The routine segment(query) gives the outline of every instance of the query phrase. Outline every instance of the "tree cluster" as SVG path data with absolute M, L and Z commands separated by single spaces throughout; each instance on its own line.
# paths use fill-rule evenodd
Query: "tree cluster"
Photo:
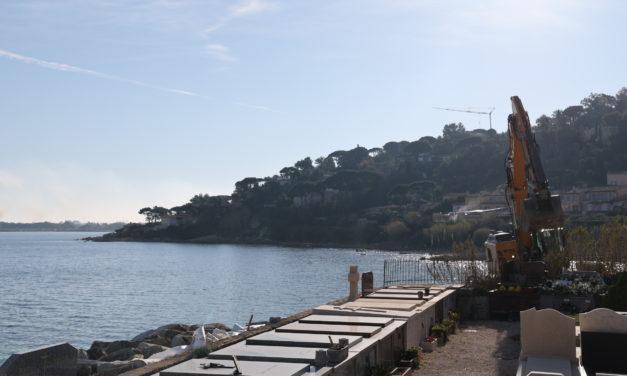
M 508 134 L 484 129 L 466 130 L 462 123 L 445 125 L 439 137 L 426 136 L 414 141 L 387 142 L 384 146 L 369 149 L 359 145 L 351 150 L 339 150 L 313 160 L 307 157 L 281 169 L 277 175 L 266 177 L 247 177 L 235 183 L 235 191 L 229 196 L 196 195 L 186 204 L 168 209 L 157 206 L 140 210 L 146 217 L 148 224 L 128 226 L 110 235 L 111 239 L 129 238 L 147 240 L 286 243 L 396 246 L 412 248 L 441 248 L 471 238 L 478 244 L 490 228 L 508 227 L 506 223 L 471 224 L 440 224 L 432 222 L 432 213 L 451 211 L 454 204 L 463 202 L 464 194 L 486 190 L 491 191 L 506 182 L 504 162 L 508 144 Z M 577 105 L 538 118 L 534 129 L 547 175 L 554 189 L 569 189 L 574 186 L 604 185 L 606 171 L 627 170 L 627 89 L 623 89 L 616 95 L 592 94 Z M 158 225 L 165 218 L 169 218 L 168 226 Z

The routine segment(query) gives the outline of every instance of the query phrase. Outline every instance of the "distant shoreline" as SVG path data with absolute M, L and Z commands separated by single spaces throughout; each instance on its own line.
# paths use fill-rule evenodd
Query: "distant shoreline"
M 104 233 L 112 232 L 124 226 L 126 224 L 122 222 L 110 223 L 104 223 L 69 221 L 55 223 L 51 222 L 20 223 L 18 222 L 0 222 L 0 232 L 106 232 Z
M 150 243 L 166 243 L 189 244 L 219 244 L 242 245 L 260 245 L 295 248 L 327 248 L 350 249 L 369 251 L 400 252 L 407 253 L 422 253 L 439 254 L 448 253 L 450 250 L 418 250 L 407 245 L 381 244 L 356 244 L 334 243 L 309 243 L 287 242 L 277 242 L 261 240 L 253 241 L 238 240 L 238 241 L 205 237 L 187 240 L 157 239 L 112 238 L 108 239 L 102 236 L 97 237 L 89 237 L 81 239 L 86 241 L 103 242 L 127 242 Z

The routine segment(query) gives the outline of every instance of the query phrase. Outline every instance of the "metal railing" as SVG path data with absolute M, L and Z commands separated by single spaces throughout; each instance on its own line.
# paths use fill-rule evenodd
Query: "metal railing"
M 469 282 L 470 280 L 489 276 L 490 272 L 487 261 L 451 260 L 432 260 L 412 258 L 397 258 L 395 259 L 384 260 L 384 278 L 383 285 L 386 286 L 397 284 L 464 284 Z

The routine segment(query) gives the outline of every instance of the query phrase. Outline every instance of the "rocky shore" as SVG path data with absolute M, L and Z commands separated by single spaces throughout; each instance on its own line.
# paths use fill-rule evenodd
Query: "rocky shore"
M 225 338 L 236 336 L 247 330 L 236 324 L 234 328 L 230 328 L 221 323 L 199 324 L 189 325 L 178 323 L 173 323 L 143 332 L 129 340 L 124 340 L 108 342 L 104 341 L 94 341 L 88 350 L 80 349 L 78 353 L 78 369 L 77 376 L 102 375 L 113 375 L 144 366 L 149 363 L 148 359 L 154 355 L 173 348 L 190 345 L 193 340 L 194 331 L 203 326 L 207 342 L 213 342 Z M 198 356 L 205 355 L 200 348 Z

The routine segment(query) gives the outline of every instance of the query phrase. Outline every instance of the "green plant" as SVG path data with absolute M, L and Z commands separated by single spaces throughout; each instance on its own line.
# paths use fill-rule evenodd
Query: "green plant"
M 457 311 L 453 310 L 449 310 L 448 313 L 449 319 L 450 319 L 456 322 L 459 322 L 461 317 L 460 318 L 460 314 Z
M 419 352 L 417 348 L 411 348 L 404 350 L 401 354 L 401 359 L 404 360 L 410 360 L 415 358 L 418 356 Z
M 455 321 L 448 318 L 447 318 L 442 321 L 442 326 L 446 327 L 449 334 L 450 333 L 455 333 Z
M 627 272 L 622 272 L 620 276 L 616 285 L 610 287 L 602 303 L 603 307 L 611 309 L 617 311 L 627 311 Z
M 378 365 L 372 368 L 371 367 L 370 374 L 372 376 L 386 376 L 391 372 L 391 368 L 382 365 Z
M 448 337 L 448 327 L 445 326 L 441 324 L 435 324 L 431 329 L 431 334 L 436 337 L 438 338 L 438 342 L 442 344 L 446 344 Z

